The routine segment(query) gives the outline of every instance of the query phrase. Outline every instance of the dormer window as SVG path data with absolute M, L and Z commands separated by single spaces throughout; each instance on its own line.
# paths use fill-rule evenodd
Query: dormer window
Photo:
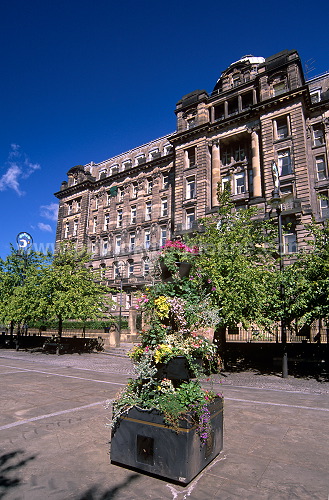
M 107 169 L 105 168 L 106 169 L 101 169 L 99 172 L 99 179 L 103 179 L 106 178 L 107 173 Z
M 110 171 L 110 175 L 112 175 L 118 172 L 119 170 L 119 166 L 118 164 L 114 164 L 111 168 Z
M 164 146 L 164 155 L 167 155 L 171 153 L 173 148 L 171 144 Z
M 152 160 L 160 157 L 161 155 L 158 148 L 157 148 L 153 150 L 149 153 L 150 160 Z
M 240 73 L 235 73 L 232 77 L 232 86 L 235 87 L 239 85 L 241 81 L 241 77 Z
M 132 164 L 131 160 L 127 160 L 123 162 L 122 165 L 124 170 L 126 170 L 130 168 L 131 168 Z
M 146 161 L 145 155 L 143 154 L 140 155 L 135 158 L 136 164 L 137 165 L 141 165 L 145 163 Z
M 321 89 L 317 89 L 315 90 L 310 90 L 310 93 L 311 101 L 313 104 L 321 101 Z

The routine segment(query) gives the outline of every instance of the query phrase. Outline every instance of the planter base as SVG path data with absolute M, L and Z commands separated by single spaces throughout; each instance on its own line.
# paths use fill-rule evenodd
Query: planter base
M 121 418 L 118 426 L 112 434 L 110 455 L 112 463 L 132 468 L 166 478 L 180 483 L 187 484 L 219 454 L 223 446 L 223 398 L 218 398 L 209 405 L 212 430 L 205 444 L 202 444 L 195 427 L 189 419 L 181 420 L 178 433 L 166 425 L 162 415 L 156 410 L 145 411 L 133 408 L 128 411 L 127 415 Z

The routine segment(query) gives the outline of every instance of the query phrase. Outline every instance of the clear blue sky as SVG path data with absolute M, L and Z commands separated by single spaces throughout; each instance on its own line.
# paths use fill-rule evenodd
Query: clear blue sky
M 180 0 L 153 1 L 71 0 L 1 0 L 0 19 L 1 72 L 0 87 L 0 256 L 5 257 L 20 231 L 29 231 L 38 247 L 54 242 L 56 225 L 54 215 L 57 201 L 53 193 L 58 191 L 67 171 L 74 165 L 101 161 L 175 130 L 175 104 L 182 96 L 196 89 L 211 91 L 221 73 L 232 62 L 247 54 L 266 57 L 285 49 L 297 49 L 304 63 L 308 61 L 314 69 L 310 77 L 329 70 L 328 43 L 329 2 L 321 0 L 314 4 L 292 0 L 283 2 L 245 1 L 225 2 L 214 0 L 203 2 Z

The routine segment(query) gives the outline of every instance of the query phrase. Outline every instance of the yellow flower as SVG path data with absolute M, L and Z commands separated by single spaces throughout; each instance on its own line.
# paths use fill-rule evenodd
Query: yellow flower
M 163 296 L 159 296 L 158 298 L 154 300 L 154 303 L 156 307 L 157 308 L 156 313 L 160 318 L 168 317 L 169 312 L 170 308 L 170 305 L 167 300 L 167 297 Z

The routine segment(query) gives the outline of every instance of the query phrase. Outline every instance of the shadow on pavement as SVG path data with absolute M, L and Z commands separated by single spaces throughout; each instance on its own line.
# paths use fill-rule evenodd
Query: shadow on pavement
M 140 476 L 137 474 L 131 474 L 127 479 L 127 480 L 109 490 L 105 491 L 101 491 L 99 487 L 92 487 L 76 500 L 111 500 L 115 498 L 120 498 L 120 490 L 127 486 Z
M 19 485 L 21 481 L 18 475 L 19 470 L 23 467 L 30 461 L 35 459 L 35 456 L 24 457 L 24 450 L 17 450 L 12 452 L 7 453 L 0 456 L 0 499 L 4 497 L 8 490 L 15 487 Z

